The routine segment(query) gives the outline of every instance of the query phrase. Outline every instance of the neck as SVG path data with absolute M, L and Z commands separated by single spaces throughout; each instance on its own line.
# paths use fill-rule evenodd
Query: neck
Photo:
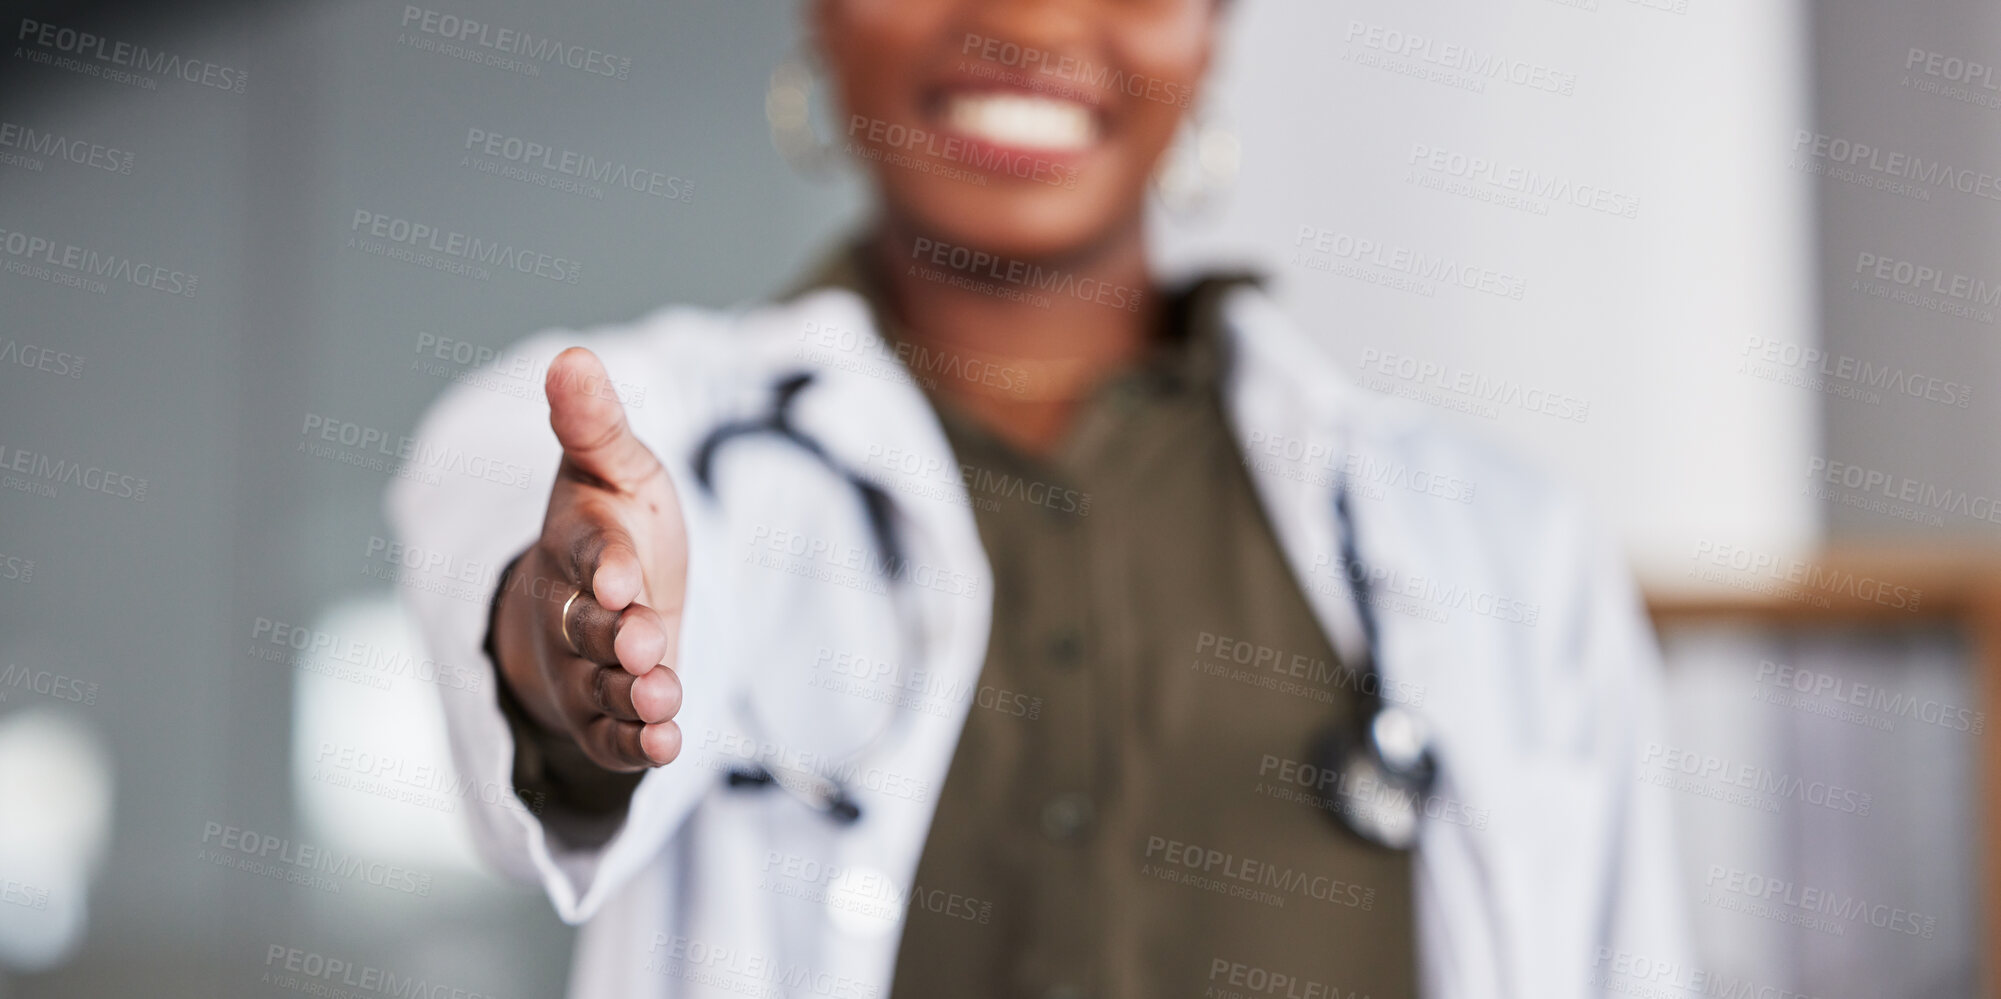
M 948 361 L 927 372 L 936 391 L 1012 446 L 1034 453 L 1048 453 L 1062 440 L 1091 390 L 1104 378 L 1135 362 L 1158 327 L 1160 303 L 1150 283 L 1142 234 L 1137 222 L 1090 249 L 1059 258 L 1020 261 L 991 255 L 970 262 L 962 251 L 957 257 L 892 221 L 879 227 L 869 247 L 891 311 L 911 341 Z

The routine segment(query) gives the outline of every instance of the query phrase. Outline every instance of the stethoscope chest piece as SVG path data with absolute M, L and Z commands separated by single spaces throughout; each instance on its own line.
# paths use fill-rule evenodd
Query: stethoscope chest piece
M 1436 781 L 1437 768 L 1422 721 L 1413 712 L 1394 706 L 1383 706 L 1367 716 L 1366 726 L 1337 726 L 1324 733 L 1311 748 L 1313 762 L 1326 774 L 1334 775 L 1334 787 L 1324 804 L 1331 820 L 1343 829 L 1372 844 L 1393 850 L 1410 850 L 1416 846 L 1427 799 Z

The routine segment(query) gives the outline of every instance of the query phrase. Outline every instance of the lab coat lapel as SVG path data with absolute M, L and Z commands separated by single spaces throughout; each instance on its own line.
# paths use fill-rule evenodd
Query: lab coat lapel
M 910 891 L 941 788 L 984 662 L 991 614 L 992 577 L 953 454 L 928 401 L 886 348 L 862 299 L 848 291 L 828 288 L 747 317 L 747 334 L 768 382 L 790 371 L 809 370 L 815 382 L 799 396 L 792 411 L 793 426 L 840 465 L 878 485 L 888 497 L 902 561 L 883 600 L 905 601 L 896 618 L 920 623 L 917 661 L 903 668 L 923 672 L 921 690 L 958 692 L 964 695 L 928 699 L 924 711 L 905 705 L 898 738 L 861 762 L 863 818 L 823 843 L 824 858 L 867 884 L 879 878 L 892 898 Z M 820 940 L 818 953 L 791 955 L 801 962 L 861 982 L 889 981 L 902 921 L 845 918 L 840 907 L 828 907 L 828 932 L 788 938 Z M 875 772 L 885 773 L 903 794 L 869 786 Z M 824 496 L 790 496 L 791 503 L 825 503 Z
M 1225 384 L 1225 405 L 1255 488 L 1295 576 L 1338 655 L 1353 663 L 1368 650 L 1340 551 L 1335 510 L 1335 484 L 1346 469 L 1369 462 L 1397 462 L 1407 458 L 1398 433 L 1401 416 L 1362 396 L 1346 373 L 1263 293 L 1247 287 L 1233 292 L 1222 307 L 1232 349 Z M 1476 996 L 1493 993 L 1500 942 L 1481 915 L 1499 902 L 1491 893 L 1492 842 L 1456 824 L 1425 822 L 1414 871 L 1425 993 Z M 1452 662 L 1449 631 L 1397 614 L 1378 613 L 1374 659 L 1386 691 L 1405 685 L 1420 691 L 1451 679 L 1428 672 L 1433 663 Z M 1387 569 L 1422 572 L 1439 564 L 1435 541 L 1423 535 L 1423 523 L 1393 503 L 1367 502 L 1351 491 L 1361 559 L 1372 573 Z M 1479 717 L 1439 717 L 1436 705 L 1417 707 L 1437 731 L 1480 725 Z M 1472 791 L 1451 786 L 1456 772 L 1448 765 L 1443 795 Z

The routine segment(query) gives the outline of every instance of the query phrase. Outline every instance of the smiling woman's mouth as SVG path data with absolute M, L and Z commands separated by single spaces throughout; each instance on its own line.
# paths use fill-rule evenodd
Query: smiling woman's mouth
M 1088 149 L 1099 139 L 1100 129 L 1097 110 L 1080 102 L 1041 95 L 1001 90 L 955 90 L 944 95 L 940 115 L 944 128 L 965 137 L 999 147 L 1049 153 L 1076 153 Z

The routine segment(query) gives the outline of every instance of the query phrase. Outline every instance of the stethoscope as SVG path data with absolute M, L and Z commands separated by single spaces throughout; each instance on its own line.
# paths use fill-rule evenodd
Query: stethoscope
M 1369 580 L 1360 558 L 1344 473 L 1336 484 L 1335 509 L 1343 561 L 1364 644 L 1356 668 L 1362 702 L 1353 723 L 1332 723 L 1318 733 L 1310 747 L 1308 761 L 1337 776 L 1334 793 L 1326 799 L 1325 809 L 1340 826 L 1365 841 L 1394 851 L 1415 847 L 1426 799 L 1437 779 L 1437 768 L 1425 725 L 1414 712 L 1385 702 L 1374 656 L 1378 636 Z M 714 495 L 713 469 L 717 452 L 729 441 L 767 433 L 789 442 L 814 457 L 857 492 L 899 605 L 898 616 L 906 628 L 921 627 L 923 617 L 908 605 L 906 573 L 891 500 L 883 488 L 843 464 L 792 422 L 791 406 L 813 379 L 811 372 L 797 372 L 777 380 L 770 412 L 759 418 L 723 423 L 704 436 L 693 458 L 694 473 L 704 490 Z M 853 824 L 862 817 L 862 807 L 841 773 L 844 763 L 863 758 L 893 739 L 907 721 L 908 711 L 893 707 L 879 730 L 858 749 L 836 762 L 831 773 L 809 768 L 784 766 L 762 748 L 769 745 L 746 688 L 736 707 L 748 734 L 760 748 L 753 761 L 730 769 L 724 780 L 731 789 L 754 790 L 777 787 L 839 824 Z M 924 646 L 922 634 L 903 636 L 905 656 L 899 656 L 898 669 Z
M 1342 562 L 1361 633 L 1362 646 L 1355 669 L 1362 699 L 1354 723 L 1331 723 L 1311 742 L 1308 759 L 1323 772 L 1335 774 L 1336 786 L 1324 805 L 1337 824 L 1369 843 L 1399 851 L 1415 848 L 1425 803 L 1436 782 L 1438 769 L 1424 720 L 1406 708 L 1384 702 L 1383 679 L 1375 663 L 1378 635 L 1369 575 L 1359 554 L 1345 470 L 1336 483 L 1335 507 Z
M 895 529 L 893 504 L 885 490 L 845 465 L 792 422 L 791 405 L 814 378 L 811 372 L 796 372 L 776 381 L 770 411 L 761 418 L 728 422 L 714 428 L 702 440 L 692 460 L 698 483 L 713 497 L 715 493 L 713 473 L 716 454 L 725 443 L 748 436 L 771 434 L 807 452 L 856 491 L 868 521 L 873 540 L 898 607 L 896 616 L 905 632 L 894 668 L 900 673 L 905 663 L 922 661 L 926 645 L 922 631 L 924 617 L 910 606 L 902 544 Z M 881 726 L 857 749 L 836 759 L 825 769 L 807 765 L 786 766 L 763 747 L 772 746 L 747 687 L 740 691 L 735 708 L 740 722 L 758 749 L 750 762 L 730 768 L 725 777 L 726 787 L 747 791 L 777 787 L 838 824 L 851 825 L 862 817 L 862 809 L 844 774 L 854 762 L 893 742 L 907 725 L 910 712 L 892 706 Z

